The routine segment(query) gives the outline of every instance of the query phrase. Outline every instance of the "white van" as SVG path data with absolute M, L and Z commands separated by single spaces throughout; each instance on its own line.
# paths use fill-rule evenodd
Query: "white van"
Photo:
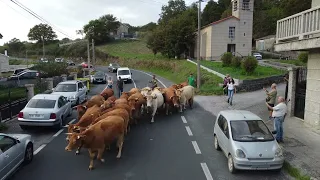
M 121 78 L 124 82 L 130 82 L 131 84 L 132 80 L 132 74 L 129 68 L 127 67 L 120 67 L 122 68 L 118 68 L 117 71 L 117 78 L 118 80 L 120 76 Z

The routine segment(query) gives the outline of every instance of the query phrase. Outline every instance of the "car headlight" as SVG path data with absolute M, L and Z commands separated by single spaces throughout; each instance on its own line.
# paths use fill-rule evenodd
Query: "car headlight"
M 246 156 L 244 152 L 240 149 L 237 149 L 236 152 L 236 156 L 240 158 L 246 158 Z
M 74 95 L 72 96 L 70 96 L 69 99 L 76 99 L 76 96 Z
M 281 148 L 277 148 L 277 150 L 275 152 L 275 157 L 283 157 L 283 152 Z

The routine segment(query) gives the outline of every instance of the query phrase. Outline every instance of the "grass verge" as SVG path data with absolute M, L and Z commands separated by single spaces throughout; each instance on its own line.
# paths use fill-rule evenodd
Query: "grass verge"
M 277 75 L 281 75 L 286 73 L 286 71 L 277 69 L 270 67 L 258 66 L 252 74 L 249 74 L 245 72 L 242 68 L 226 67 L 222 67 L 222 62 L 202 61 L 201 60 L 201 65 L 218 72 L 222 74 L 230 74 L 230 76 L 236 79 L 247 80 L 263 78 L 272 76 Z
M 307 66 L 307 64 L 302 62 L 303 61 L 295 60 L 271 60 L 271 62 L 277 62 L 285 64 L 291 64 L 297 66 Z
M 302 175 L 299 169 L 296 168 L 291 165 L 286 161 L 285 160 L 283 167 L 286 172 L 291 176 L 297 179 L 298 180 L 310 180 L 310 177 L 306 175 Z
M 35 64 L 36 62 L 36 60 L 29 61 L 25 60 L 10 59 L 9 60 L 9 65 L 26 65 Z
M 168 59 L 160 55 L 154 56 L 152 52 L 146 47 L 146 43 L 142 41 L 120 41 L 98 47 L 99 50 L 112 56 L 119 57 L 114 59 L 109 58 L 109 59 L 105 61 L 101 61 L 100 64 L 104 65 L 108 65 L 110 63 L 116 62 L 123 66 L 145 71 L 148 71 L 165 78 L 175 83 L 181 83 L 186 81 L 190 73 L 196 74 L 197 70 L 195 65 L 185 60 Z M 223 94 L 221 86 L 220 88 L 218 84 L 223 82 L 223 79 L 205 70 L 201 70 L 201 86 L 200 90 L 196 90 L 197 94 L 206 95 L 210 95 L 215 94 L 219 95 Z M 146 81 L 146 86 L 148 83 Z

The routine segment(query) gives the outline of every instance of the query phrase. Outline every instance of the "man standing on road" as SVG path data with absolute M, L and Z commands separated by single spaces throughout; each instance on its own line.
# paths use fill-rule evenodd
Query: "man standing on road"
M 122 95 L 124 82 L 123 81 L 119 75 L 119 77 L 117 81 L 117 85 L 119 93 L 119 99 L 121 95 Z
M 191 73 L 187 80 L 188 84 L 189 85 L 195 87 L 196 85 L 196 81 L 192 73 Z
M 267 107 L 273 110 L 272 114 L 272 118 L 274 119 L 276 134 L 276 138 L 277 142 L 282 142 L 283 144 L 283 124 L 285 116 L 287 111 L 287 107 L 285 102 L 285 98 L 280 96 L 279 98 L 278 96 L 278 104 L 274 107 L 272 107 L 266 102 Z

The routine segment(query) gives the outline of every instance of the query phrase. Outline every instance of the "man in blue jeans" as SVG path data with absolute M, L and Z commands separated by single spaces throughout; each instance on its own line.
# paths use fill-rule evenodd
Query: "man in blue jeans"
M 285 102 L 285 98 L 281 96 L 279 96 L 278 99 L 278 103 L 275 107 L 271 107 L 267 102 L 266 104 L 268 107 L 269 108 L 273 110 L 272 115 L 272 117 L 274 121 L 274 126 L 277 133 L 276 134 L 276 138 L 277 142 L 282 142 L 283 144 L 283 124 L 285 117 L 285 116 L 287 112 L 287 106 Z

